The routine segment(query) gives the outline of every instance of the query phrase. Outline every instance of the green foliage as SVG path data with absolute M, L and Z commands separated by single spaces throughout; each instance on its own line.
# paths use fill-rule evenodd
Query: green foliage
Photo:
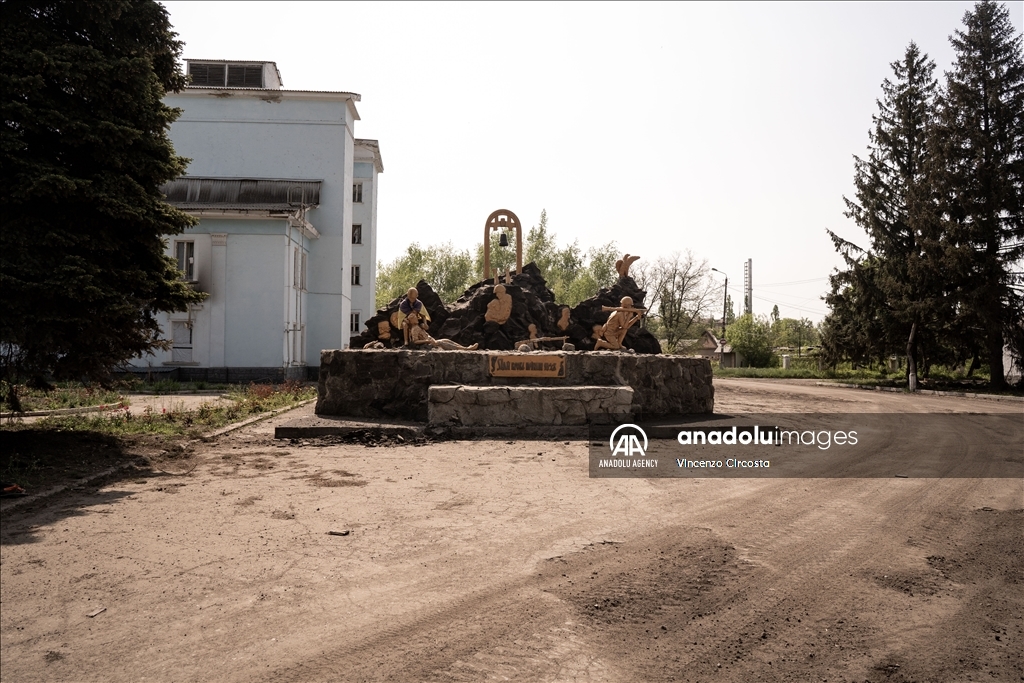
M 402 296 L 421 279 L 426 280 L 445 303 L 450 303 L 458 299 L 468 286 L 477 280 L 473 262 L 467 250 L 458 251 L 450 242 L 437 246 L 420 247 L 417 243 L 409 244 L 405 254 L 388 264 L 378 263 L 376 302 L 378 308 L 383 307 L 396 298 Z
M 282 385 L 269 385 L 251 384 L 230 394 L 232 401 L 229 405 L 205 404 L 193 410 L 175 407 L 168 411 L 157 412 L 148 408 L 141 414 L 134 414 L 127 408 L 108 414 L 88 414 L 53 416 L 44 418 L 30 425 L 36 429 L 52 429 L 60 431 L 84 431 L 120 436 L 142 434 L 197 436 L 205 432 L 266 412 L 316 397 L 316 388 L 297 382 L 287 382 Z
M 574 306 L 580 302 L 595 295 L 600 288 L 612 286 L 616 279 L 615 262 L 619 258 L 613 242 L 584 251 L 576 241 L 561 248 L 557 247 L 556 236 L 548 230 L 546 211 L 542 211 L 539 223 L 528 231 L 524 246 L 524 263 L 536 263 L 558 303 Z M 441 245 L 422 247 L 415 243 L 407 247 L 406 253 L 388 264 L 378 263 L 376 302 L 378 309 L 402 294 L 421 279 L 427 280 L 446 304 L 457 300 L 468 287 L 482 279 L 484 253 L 482 244 L 477 244 L 472 258 L 467 250 L 456 250 L 450 242 Z M 491 267 L 502 273 L 507 269 L 514 269 L 516 261 L 514 240 L 508 247 L 499 246 L 500 233 L 494 232 L 490 237 L 492 242 Z
M 61 382 L 55 386 L 43 389 L 21 385 L 12 387 L 5 381 L 0 380 L 0 394 L 4 411 L 38 411 L 106 405 L 128 404 L 118 391 L 95 385 L 85 385 L 75 382 Z
M 699 260 L 688 250 L 684 254 L 675 253 L 637 264 L 633 270 L 634 279 L 640 287 L 648 292 L 647 303 L 650 313 L 647 329 L 664 341 L 666 350 L 672 353 L 684 353 L 685 340 L 699 337 L 706 329 L 705 320 L 718 305 L 720 290 L 710 277 L 710 270 L 706 260 Z
M 883 95 L 869 135 L 868 159 L 855 158 L 855 200 L 844 198 L 847 213 L 868 235 L 870 245 L 867 252 L 830 232 L 837 250 L 843 255 L 849 269 L 832 277 L 832 291 L 827 300 L 833 308 L 831 329 L 843 328 L 843 334 L 831 337 L 826 349 L 858 357 L 882 357 L 900 350 L 910 354 L 912 365 L 922 336 L 934 328 L 940 302 L 936 295 L 935 226 L 926 207 L 928 189 L 926 173 L 928 127 L 933 117 L 933 103 L 935 88 L 934 63 L 911 42 L 902 60 L 891 65 L 897 81 L 885 80 L 882 85 Z
M 610 242 L 598 247 L 593 247 L 584 252 L 577 240 L 559 249 L 555 234 L 549 230 L 546 210 L 542 210 L 539 222 L 528 231 L 524 248 L 524 263 L 534 262 L 537 266 L 558 303 L 574 306 L 596 294 L 603 287 L 610 287 L 616 279 L 615 263 L 620 256 L 614 243 Z M 511 252 L 511 263 L 514 263 L 514 248 Z M 482 265 L 482 256 L 477 259 Z
M 1019 264 L 1024 257 L 1024 116 L 1024 61 L 1021 35 L 1011 24 L 1007 7 L 985 0 L 964 16 L 964 29 L 950 37 L 957 57 L 943 88 L 937 90 L 932 62 L 911 43 L 901 61 L 893 64 L 896 82 L 885 81 L 866 160 L 855 159 L 856 200 L 847 200 L 847 213 L 869 236 L 867 250 L 831 234 L 837 249 L 843 255 L 848 267 L 832 276 L 832 292 L 825 298 L 832 310 L 822 326 L 822 347 L 827 361 L 884 359 L 893 354 L 906 355 L 908 372 L 915 375 L 917 363 L 923 363 L 925 377 L 931 365 L 946 364 L 972 372 L 988 359 L 993 390 L 1006 384 L 1001 369 L 1004 340 L 1008 340 L 1019 355 L 1024 354 L 1024 284 Z
M 1024 278 L 1020 269 L 1024 254 L 1024 79 L 1024 39 L 1012 23 L 1007 6 L 983 0 L 964 16 L 965 30 L 955 32 L 950 38 L 957 58 L 939 97 L 932 139 L 932 163 L 930 171 L 936 213 L 942 221 L 942 276 L 956 332 L 963 343 L 977 336 L 990 367 L 993 390 L 1005 386 L 1002 359 L 1004 339 L 1008 339 L 1021 357 L 1024 353 Z
M 776 306 L 771 324 L 771 342 L 774 347 L 788 347 L 796 349 L 801 353 L 801 349 L 806 346 L 817 345 L 819 341 L 818 332 L 813 322 L 806 318 L 799 319 L 789 318 L 776 318 L 774 314 L 777 310 Z
M 184 173 L 186 160 L 175 155 L 166 131 L 180 112 L 161 103 L 165 92 L 181 88 L 186 83 L 177 63 L 182 46 L 170 26 L 166 9 L 150 0 L 99 0 L 85 3 L 4 2 L 0 24 L 0 105 L 5 123 L 0 134 L 2 197 L 0 201 L 0 362 L 7 380 L 26 375 L 37 384 L 49 377 L 108 379 L 111 367 L 161 346 L 155 312 L 181 310 L 203 298 L 182 282 L 174 261 L 164 255 L 165 238 L 194 224 L 196 220 L 166 204 L 157 187 Z
M 753 367 L 762 368 L 770 366 L 777 360 L 772 351 L 771 336 L 771 326 L 767 318 L 746 314 L 741 316 L 731 325 L 727 327 L 726 338 L 733 349 L 743 356 L 745 363 Z

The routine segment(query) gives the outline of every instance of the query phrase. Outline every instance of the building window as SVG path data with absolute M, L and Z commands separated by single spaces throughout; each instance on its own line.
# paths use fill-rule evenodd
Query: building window
M 189 63 L 188 73 L 190 80 L 190 85 L 194 87 L 219 87 L 264 88 L 262 64 L 235 64 L 213 63 L 199 64 Z
M 178 269 L 182 272 L 184 281 L 195 281 L 194 241 L 175 241 L 175 253 Z
M 356 265 L 352 266 L 351 273 L 351 285 L 360 285 L 360 266 Z
M 362 224 L 354 224 L 352 227 L 352 244 L 362 244 Z
M 363 191 L 362 183 L 355 183 L 353 186 L 353 203 L 362 203 L 363 199 Z
M 307 254 L 298 248 L 295 248 L 293 262 L 293 288 L 302 290 L 306 290 L 306 272 Z
M 352 312 L 350 315 L 350 333 L 358 333 L 360 329 L 360 312 Z

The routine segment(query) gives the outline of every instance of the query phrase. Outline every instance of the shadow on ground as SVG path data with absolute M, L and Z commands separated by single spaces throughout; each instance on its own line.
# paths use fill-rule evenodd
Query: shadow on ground
M 33 528 L 57 523 L 64 518 L 98 512 L 97 506 L 105 506 L 131 494 L 127 491 L 108 490 L 112 484 L 142 478 L 171 476 L 151 468 L 145 457 L 167 452 L 157 444 L 128 440 L 95 432 L 26 428 L 0 431 L 0 477 L 4 483 L 15 483 L 25 489 L 27 497 L 62 485 L 70 487 L 61 493 L 38 500 L 28 500 L 10 507 L 17 499 L 4 499 L 0 504 L 3 513 L 0 525 L 0 545 L 32 543 L 39 539 Z M 119 466 L 124 466 L 97 480 L 90 481 L 88 485 L 77 485 L 80 480 Z M 31 526 L 26 526 L 28 517 L 33 517 Z

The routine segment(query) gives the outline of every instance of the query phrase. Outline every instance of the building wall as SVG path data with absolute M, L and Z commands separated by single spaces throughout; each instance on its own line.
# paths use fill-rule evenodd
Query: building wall
M 357 117 L 352 103 L 339 94 L 251 91 L 215 91 L 196 89 L 166 96 L 165 102 L 184 111 L 171 128 L 170 137 L 178 154 L 192 159 L 187 174 L 197 176 L 259 178 L 322 179 L 320 207 L 307 211 L 306 218 L 320 234 L 319 240 L 305 238 L 285 220 L 265 217 L 258 220 L 203 217 L 199 225 L 177 239 L 195 238 L 198 286 L 212 295 L 193 315 L 193 363 L 210 367 L 279 367 L 319 361 L 321 349 L 343 348 L 348 344 L 352 289 L 350 282 L 354 122 Z M 306 252 L 306 292 L 296 292 L 292 286 L 295 246 Z M 138 365 L 159 365 L 171 360 L 169 352 L 139 360 Z M 225 246 L 213 247 L 213 234 L 227 234 Z M 188 314 L 176 314 L 161 321 L 168 324 Z M 218 264 L 223 265 L 223 278 L 216 275 Z M 174 254 L 172 239 L 167 254 Z
M 224 365 L 228 367 L 281 367 L 284 363 L 283 350 L 285 326 L 281 297 L 268 296 L 268 290 L 277 291 L 283 289 L 285 284 L 285 235 L 228 235 L 226 251 L 226 289 L 225 306 Z
M 376 249 L 377 235 L 376 208 L 378 181 L 376 168 L 372 160 L 359 159 L 359 151 L 357 148 L 357 160 L 354 165 L 354 183 L 362 183 L 362 203 L 353 203 L 352 225 L 362 225 L 362 244 L 352 244 L 352 264 L 360 266 L 360 285 L 352 287 L 352 311 L 360 313 L 359 330 L 349 333 L 349 336 L 358 335 L 365 326 L 365 322 L 376 312 L 375 298 L 376 284 Z

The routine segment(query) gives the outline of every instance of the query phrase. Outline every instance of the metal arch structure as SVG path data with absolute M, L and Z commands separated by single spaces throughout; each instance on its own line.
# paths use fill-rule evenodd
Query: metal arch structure
M 491 278 L 490 255 L 491 248 L 490 241 L 490 233 L 494 231 L 514 229 L 516 236 L 516 275 L 522 272 L 523 249 L 522 245 L 523 239 L 521 223 L 516 215 L 509 210 L 501 209 L 493 212 L 489 215 L 485 223 L 484 244 L 484 256 L 483 279 L 485 281 Z M 497 281 L 496 273 L 494 277 L 495 285 Z

